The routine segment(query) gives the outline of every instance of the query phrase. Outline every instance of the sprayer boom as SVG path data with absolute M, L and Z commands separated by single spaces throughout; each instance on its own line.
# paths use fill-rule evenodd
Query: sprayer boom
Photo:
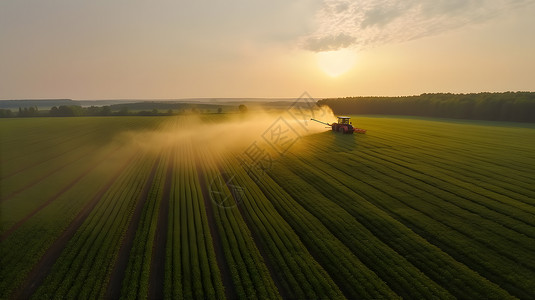
M 319 123 L 324 124 L 328 126 L 331 126 L 331 124 L 317 120 L 312 118 L 311 120 L 315 121 Z

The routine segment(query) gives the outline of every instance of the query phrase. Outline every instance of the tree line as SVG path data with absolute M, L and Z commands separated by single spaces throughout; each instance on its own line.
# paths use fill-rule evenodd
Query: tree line
M 130 111 L 128 107 L 124 106 L 117 111 L 112 110 L 112 106 L 96 106 L 84 107 L 73 105 L 69 105 L 67 106 L 61 106 L 57 107 L 55 106 L 50 109 L 49 114 L 51 116 L 59 117 L 80 116 L 127 116 L 131 115 L 150 116 L 155 116 L 172 115 L 174 111 L 170 110 L 166 112 L 161 112 L 157 109 L 136 111 Z
M 23 108 L 19 106 L 18 113 L 8 109 L 0 109 L 0 118 L 27 117 L 66 117 L 89 116 L 166 116 L 180 114 L 194 114 L 207 113 L 212 112 L 208 109 L 202 109 L 192 106 L 186 109 L 186 106 L 177 110 L 170 109 L 162 111 L 155 108 L 148 110 L 143 110 L 131 111 L 126 105 L 110 106 L 97 106 L 83 107 L 76 105 L 61 105 L 51 107 L 49 111 L 45 110 L 39 111 L 36 106 L 28 107 Z M 240 105 L 238 110 L 242 112 L 247 111 L 247 107 L 244 105 Z M 223 113 L 223 107 L 217 107 L 217 113 Z
M 40 114 L 38 109 L 37 106 L 33 106 L 29 107 L 19 107 L 18 112 L 19 113 L 14 113 L 9 109 L 0 109 L 0 118 L 19 117 L 32 117 L 39 116 Z
M 446 93 L 427 93 L 416 96 L 388 97 L 353 97 L 322 99 L 317 102 L 320 106 L 325 105 L 329 106 L 335 114 L 364 114 L 397 115 L 463 119 L 518 122 L 535 122 L 535 92 L 514 92 L 492 93 L 483 93 L 458 94 Z
M 76 105 L 63 105 L 59 106 L 54 106 L 47 110 L 38 111 L 37 107 L 24 107 L 26 108 L 19 107 L 18 112 L 14 112 L 9 109 L 0 109 L 0 118 L 25 117 L 65 117 L 88 116 L 115 116 L 138 115 L 144 115 L 148 116 L 159 115 L 168 115 L 173 113 L 170 109 L 167 113 L 162 113 L 155 109 L 148 111 L 143 111 L 131 112 L 127 107 L 123 107 L 117 111 L 112 111 L 111 106 L 105 106 L 99 107 L 95 106 L 87 107 L 83 107 Z

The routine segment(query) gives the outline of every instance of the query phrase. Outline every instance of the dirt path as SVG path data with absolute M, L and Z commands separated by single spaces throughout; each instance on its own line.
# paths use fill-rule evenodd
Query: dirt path
M 167 238 L 168 230 L 168 223 L 170 195 L 171 190 L 175 159 L 175 153 L 172 152 L 167 168 L 165 184 L 158 214 L 157 228 L 153 244 L 149 281 L 149 290 L 148 299 L 164 299 L 165 264 Z
M 106 290 L 105 299 L 118 299 L 121 293 L 122 283 L 125 276 L 126 269 L 134 239 L 137 231 L 142 212 L 144 207 L 154 180 L 159 163 L 161 159 L 159 155 L 153 166 L 148 179 L 143 189 L 137 202 L 127 230 L 121 244 L 117 259 L 113 268 L 109 282 Z
M 198 179 L 200 183 L 202 193 L 204 201 L 207 218 L 210 231 L 212 237 L 213 245 L 215 251 L 217 264 L 219 268 L 222 280 L 225 290 L 225 295 L 227 299 L 236 299 L 236 292 L 232 280 L 229 267 L 224 255 L 221 239 L 217 230 L 212 203 L 209 194 L 204 173 L 200 164 L 199 157 L 195 156 Z
M 133 155 L 112 177 L 94 196 L 82 209 L 62 234 L 49 248 L 30 272 L 21 286 L 19 290 L 17 290 L 12 298 L 17 299 L 28 299 L 37 289 L 41 285 L 68 242 L 74 235 L 98 203 L 102 197 L 109 189 L 121 174 L 133 160 L 134 156 Z

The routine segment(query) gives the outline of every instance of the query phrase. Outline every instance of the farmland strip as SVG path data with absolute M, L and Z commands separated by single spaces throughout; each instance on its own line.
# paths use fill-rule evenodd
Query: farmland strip
M 15 294 L 16 299 L 28 298 L 36 291 L 50 271 L 55 262 L 61 254 L 61 252 L 67 243 L 74 235 L 78 229 L 98 203 L 102 197 L 126 168 L 130 162 L 134 160 L 132 156 L 112 177 L 105 186 L 103 186 L 78 214 L 59 238 L 53 243 L 28 275 L 21 287 Z
M 375 162 L 376 158 L 369 155 L 368 164 L 373 164 L 370 170 L 362 168 L 362 170 L 368 173 L 373 169 L 373 173 L 380 173 L 382 178 L 387 181 L 391 181 L 391 185 L 394 187 L 405 185 L 410 188 L 403 187 L 399 187 L 404 193 L 412 195 L 416 197 L 415 201 L 422 201 L 447 211 L 453 215 L 447 220 L 454 221 L 453 214 L 461 221 L 470 218 L 474 224 L 469 224 L 470 228 L 474 228 L 469 231 L 477 235 L 477 231 L 484 230 L 489 232 L 478 236 L 491 236 L 498 235 L 502 238 L 517 243 L 522 240 L 520 244 L 524 244 L 529 247 L 532 242 L 525 242 L 526 235 L 533 236 L 533 228 L 528 223 L 524 223 L 530 218 L 533 219 L 533 215 L 530 216 L 525 212 L 518 210 L 517 215 L 523 214 L 528 216 L 524 218 L 526 221 L 517 220 L 518 224 L 516 225 L 501 224 L 500 220 L 494 216 L 489 218 L 487 209 L 496 214 L 500 214 L 496 210 L 485 206 L 480 206 L 469 205 L 473 203 L 483 202 L 483 199 L 479 200 L 474 196 L 469 197 L 458 194 L 464 189 L 459 188 L 454 191 L 446 190 L 440 184 L 436 184 L 429 185 L 426 181 L 430 180 L 429 177 L 423 177 L 403 169 L 400 170 L 398 165 L 391 165 L 386 171 L 380 163 L 385 161 L 390 163 L 391 159 L 384 157 L 379 162 Z M 513 259 L 518 259 L 522 260 L 520 255 L 512 253 L 510 248 L 505 250 L 501 253 L 507 256 L 511 254 Z M 490 243 L 488 247 L 495 248 L 503 243 Z M 425 200 L 425 197 L 421 197 L 422 192 L 431 196 L 430 200 Z M 392 176 L 393 170 L 398 172 L 404 176 Z M 469 217 L 469 213 L 478 215 L 481 219 Z M 431 200 L 438 197 L 441 201 Z M 460 196 L 463 200 L 456 200 Z M 501 211 L 506 210 L 502 207 Z M 478 225 L 480 229 L 476 228 Z
M 118 299 L 121 292 L 121 288 L 125 275 L 126 267 L 128 263 L 129 256 L 137 230 L 142 211 L 148 198 L 148 194 L 153 183 L 157 168 L 158 168 L 160 157 L 158 156 L 152 167 L 149 177 L 138 199 L 132 216 L 130 220 L 129 225 L 122 242 L 108 285 L 105 298 L 110 299 Z
M 515 209 L 521 209 L 525 211 L 531 211 L 531 213 L 535 212 L 535 209 L 532 202 L 530 205 L 529 201 L 533 201 L 533 199 L 522 200 L 513 198 L 508 195 L 501 194 L 497 192 L 489 193 L 488 189 L 477 186 L 471 186 L 474 188 L 470 192 L 477 195 L 487 197 L 497 202 L 503 206 L 509 206 Z M 363 152 L 363 155 L 369 155 L 393 165 L 418 173 L 419 171 L 410 164 L 411 158 L 405 153 L 402 155 L 397 154 L 392 156 L 388 154 L 393 152 L 387 150 L 384 154 L 375 150 Z M 464 190 L 467 188 L 462 183 L 450 172 L 448 176 L 437 176 L 433 174 L 436 172 L 426 172 L 425 176 L 432 177 L 424 181 L 437 181 L 455 185 Z M 448 168 L 442 159 L 442 165 L 431 164 L 441 168 L 444 167 Z M 501 196 L 505 196 L 511 200 L 505 201 L 499 199 Z M 454 193 L 458 190 L 453 190 L 449 193 Z M 473 170 L 477 170 L 477 168 L 472 168 L 470 172 Z M 463 176 L 462 173 L 455 176 Z M 487 176 L 489 172 L 482 174 Z M 444 175 L 444 170 L 440 172 Z
M 197 298 L 222 299 L 225 294 L 215 252 L 202 192 L 202 187 L 196 174 L 195 148 L 190 142 L 186 148 L 186 157 L 190 158 L 182 161 L 184 167 L 187 175 L 185 179 L 186 189 L 186 197 L 181 200 L 182 210 L 181 220 L 183 220 L 182 235 L 184 236 L 183 243 L 190 247 L 183 247 L 182 257 L 184 266 L 183 270 L 187 270 L 191 267 L 191 272 L 183 272 L 184 297 L 190 297 L 192 295 Z
M 152 256 L 153 244 L 155 239 L 158 219 L 158 214 L 165 182 L 165 178 L 168 160 L 168 156 L 163 154 L 168 152 L 163 151 L 157 155 L 160 160 L 154 177 L 145 201 L 138 226 L 132 246 L 129 253 L 129 259 L 122 284 L 121 295 L 121 299 L 142 298 L 146 298 L 149 292 L 150 268 Z M 152 155 L 147 156 L 152 157 Z
M 389 216 L 383 211 L 345 186 L 353 178 L 337 172 L 333 174 L 326 170 L 333 170 L 315 160 L 313 164 L 308 160 L 293 160 L 285 164 L 295 175 L 315 184 L 311 189 L 318 189 L 323 195 L 339 205 L 352 215 L 378 238 L 408 260 L 436 282 L 440 284 L 457 297 L 471 296 L 477 298 L 487 298 L 495 296 L 499 299 L 510 297 L 506 292 L 471 270 L 464 265 L 456 261 L 442 250 L 423 239 L 401 223 Z M 318 204 L 308 206 L 311 210 Z M 284 186 L 285 180 L 281 180 L 281 185 Z M 322 220 L 329 219 L 322 216 Z M 298 186 L 307 185 L 303 183 Z M 357 254 L 362 252 L 358 250 Z
M 316 260 L 325 268 L 340 287 L 348 299 L 365 299 L 394 298 L 398 297 L 374 272 L 364 265 L 340 240 L 335 237 L 328 228 L 323 225 L 321 221 L 299 204 L 300 200 L 293 199 L 282 187 L 273 182 L 269 176 L 259 176 L 258 185 L 269 198 L 277 210 L 295 230 Z M 347 230 L 352 230 L 346 222 Z M 337 219 L 342 217 L 338 214 Z
M 447 291 L 431 280 L 422 272 L 382 241 L 359 222 L 360 218 L 351 218 L 343 207 L 331 202 L 320 194 L 315 193 L 315 188 L 301 180 L 293 177 L 298 173 L 292 174 L 277 166 L 271 178 L 276 182 L 310 213 L 317 218 L 365 264 L 368 268 L 381 277 L 395 293 L 405 298 L 428 298 L 432 297 L 451 298 Z M 412 282 L 420 282 L 417 286 Z M 329 184 L 323 184 L 326 189 Z
M 246 224 L 238 209 L 234 205 L 238 199 L 232 197 L 237 196 L 240 191 L 235 187 L 229 189 L 228 180 L 223 179 L 215 161 L 213 159 L 213 154 L 206 151 L 199 151 L 204 167 L 205 177 L 211 181 L 210 188 L 215 189 L 211 191 L 210 195 L 213 202 L 219 204 L 215 207 L 214 214 L 216 223 L 222 240 L 225 257 L 231 273 L 238 298 L 243 299 L 261 298 L 264 299 L 278 299 L 281 297 L 273 277 L 270 273 L 265 260 L 257 246 L 252 234 Z M 228 208 L 225 203 L 232 205 Z
M 461 186 L 463 184 L 457 183 L 452 183 L 456 179 L 447 177 L 443 179 L 428 174 L 424 175 L 419 173 L 411 168 L 399 164 L 394 160 L 376 153 L 375 155 L 366 156 L 369 158 L 368 163 L 374 166 L 374 169 L 387 177 L 397 181 L 397 185 L 405 185 L 413 187 L 405 191 L 408 192 L 418 190 L 437 198 L 443 201 L 427 201 L 430 203 L 447 210 L 462 218 L 467 218 L 460 215 L 468 213 L 477 214 L 482 220 L 477 223 L 484 229 L 490 230 L 490 234 L 500 235 L 504 238 L 515 242 L 528 236 L 532 238 L 535 237 L 535 232 L 529 221 L 535 219 L 535 215 L 529 211 L 531 207 L 518 203 L 518 207 L 511 204 L 503 196 L 501 200 L 491 198 L 490 195 L 482 195 L 480 191 L 469 190 Z M 403 176 L 395 177 L 390 174 L 393 169 Z M 493 230 L 497 225 L 505 227 L 508 230 Z M 389 172 L 381 171 L 383 165 L 389 165 Z M 532 242 L 527 243 L 520 243 L 529 246 Z M 377 158 L 381 161 L 376 162 Z
M 380 144 L 382 147 L 367 147 L 367 150 L 379 150 L 394 151 L 398 152 L 403 151 L 403 156 L 416 157 L 416 161 L 424 161 L 426 165 L 447 162 L 449 163 L 440 165 L 437 167 L 448 169 L 463 174 L 471 174 L 485 178 L 494 178 L 493 183 L 500 185 L 502 182 L 521 186 L 532 193 L 535 192 L 533 188 L 533 177 L 528 177 L 520 176 L 519 172 L 511 172 L 511 165 L 503 166 L 496 165 L 498 161 L 503 161 L 507 156 L 501 155 L 504 151 L 508 151 L 508 148 L 504 146 L 492 149 L 494 153 L 479 153 L 479 156 L 474 157 L 470 157 L 466 154 L 458 153 L 455 148 L 441 148 L 441 144 L 432 144 L 427 147 L 422 147 L 417 144 L 408 144 L 406 140 L 396 134 L 394 134 L 387 139 L 383 137 L 374 137 L 374 144 Z M 487 162 L 482 160 L 485 156 L 493 161 Z M 396 148 L 390 148 L 395 142 Z M 478 147 L 477 150 L 478 152 L 482 149 Z
M 365 195 L 377 205 L 423 237 L 433 243 L 456 259 L 464 263 L 493 281 L 497 282 L 512 294 L 521 297 L 535 287 L 529 287 L 530 276 L 523 276 L 519 274 L 530 273 L 524 267 L 501 263 L 499 268 L 492 266 L 490 262 L 502 261 L 503 257 L 498 256 L 487 248 L 479 245 L 469 238 L 457 232 L 458 228 L 448 226 L 437 221 L 430 215 L 421 213 L 417 208 L 410 205 L 410 201 L 404 202 L 391 193 L 391 185 L 384 185 L 380 191 L 376 182 L 379 178 L 372 176 L 358 179 L 367 186 L 362 186 L 357 190 L 354 182 L 349 182 L 344 178 L 340 178 L 341 182 L 347 187 L 359 194 Z M 339 163 L 335 165 L 347 176 L 351 176 L 353 170 L 346 166 Z M 480 250 L 475 252 L 474 248 Z
M 257 231 L 265 244 L 271 259 L 276 262 L 277 272 L 286 278 L 282 282 L 283 288 L 294 298 L 319 298 L 323 297 L 334 298 L 343 298 L 343 294 L 328 274 L 311 255 L 290 226 L 277 212 L 270 202 L 256 185 L 251 183 L 251 179 L 246 175 L 244 169 L 226 161 L 222 168 L 236 174 L 236 181 L 248 187 L 244 192 L 244 200 L 242 204 L 249 220 L 251 220 L 251 232 Z
M 509 169 L 513 169 L 516 171 L 514 175 L 529 179 L 531 171 L 527 165 L 516 162 L 510 161 L 506 163 L 502 161 L 497 161 L 485 156 L 474 154 L 470 146 L 462 145 L 458 146 L 452 150 L 443 149 L 441 151 L 457 155 L 474 160 L 492 164 Z M 389 134 L 388 142 L 392 143 L 392 140 L 400 140 L 395 136 L 401 134 L 405 144 L 408 145 L 419 145 L 420 147 L 424 147 L 424 145 L 430 145 L 432 149 L 440 149 L 440 141 L 433 141 L 433 139 L 426 138 L 424 134 L 414 134 L 414 132 L 407 134 L 407 129 L 405 132 L 395 131 L 391 129 L 383 129 L 385 134 Z M 481 145 L 478 145 L 477 152 L 481 151 Z M 448 143 L 452 142 L 448 139 Z M 510 147 L 506 149 L 510 151 Z
M 25 166 L 8 174 L 3 175 L 0 179 L 0 180 L 4 180 L 20 173 L 28 170 L 29 169 L 37 167 L 51 160 L 58 158 L 63 157 L 68 153 L 80 148 L 84 147 L 86 146 L 82 143 L 81 143 L 76 146 L 75 147 L 59 153 L 53 156 L 46 159 L 44 159 L 37 163 L 32 165 Z M 50 173 L 56 172 L 64 167 L 69 164 L 64 165 L 52 172 Z M 10 195 L 4 198 L 8 198 L 12 195 Z
M 409 182 L 412 185 L 421 185 L 420 182 L 427 185 L 423 187 L 425 191 L 435 195 L 435 190 L 439 189 L 440 197 L 446 201 L 458 206 L 461 209 L 467 209 L 466 206 L 471 206 L 470 212 L 477 213 L 488 221 L 500 224 L 512 230 L 529 236 L 533 236 L 533 232 L 532 228 L 527 220 L 533 219 L 533 215 L 519 209 L 509 204 L 494 203 L 481 197 L 482 195 L 473 193 L 472 191 L 464 192 L 464 188 L 459 187 L 454 189 L 445 189 L 445 184 L 452 185 L 448 182 L 455 179 L 446 178 L 444 179 L 420 174 L 410 166 L 406 166 L 396 163 L 401 159 L 393 157 L 404 157 L 399 153 L 389 156 L 382 155 L 376 150 L 372 150 L 372 154 L 368 151 L 362 151 L 358 158 L 349 155 L 341 154 L 346 164 L 350 164 L 356 168 L 373 164 L 372 168 L 375 172 L 380 170 L 384 176 L 392 177 L 393 181 L 406 181 L 404 176 L 411 176 L 414 180 Z M 400 175 L 393 170 L 405 175 L 399 178 L 392 175 Z M 475 211 L 473 205 L 483 205 Z M 458 201 L 456 197 L 460 197 L 467 201 Z M 509 234 L 505 234 L 505 238 L 510 239 Z M 505 217 L 509 220 L 502 221 Z M 326 160 L 320 156 L 320 160 Z M 496 206 L 501 207 L 497 210 Z M 362 158 L 366 158 L 363 162 Z M 400 169 L 400 167 L 408 170 Z M 471 195 L 469 198 L 467 193 Z
M 213 208 L 209 196 L 205 176 L 199 161 L 199 157 L 195 155 L 195 162 L 197 174 L 202 194 L 204 200 L 205 212 L 207 216 L 208 223 L 213 242 L 213 246 L 215 251 L 217 264 L 221 273 L 221 276 L 225 290 L 225 295 L 227 299 L 236 299 L 236 291 L 231 279 L 230 270 L 224 257 L 224 254 L 221 239 L 217 231 Z
M 43 298 L 49 295 L 65 295 L 69 298 L 79 297 L 84 298 L 96 297 L 100 292 L 111 270 L 115 255 L 118 251 L 120 246 L 120 239 L 128 224 L 128 220 L 134 208 L 136 200 L 144 185 L 147 176 L 150 172 L 151 160 L 148 169 L 143 159 L 139 159 L 120 177 L 95 208 L 88 218 L 69 242 L 64 251 L 40 289 L 36 293 L 36 298 Z M 132 188 L 126 189 L 122 188 L 125 183 L 130 183 Z
M 491 171 L 482 167 L 477 160 L 475 164 L 466 162 L 465 164 L 457 166 L 451 166 L 448 164 L 444 164 L 444 159 L 440 159 L 435 156 L 428 155 L 424 153 L 413 154 L 409 153 L 404 153 L 403 157 L 398 157 L 405 163 L 410 163 L 410 160 L 415 160 L 416 156 L 420 159 L 425 157 L 427 166 L 434 166 L 433 171 L 461 180 L 483 189 L 488 190 L 501 195 L 506 196 L 529 205 L 535 206 L 535 191 L 529 189 L 529 187 L 515 179 L 511 179 L 510 176 L 497 176 L 496 173 L 510 174 L 510 170 L 503 170 L 499 172 L 495 170 Z M 392 153 L 392 150 L 385 150 L 384 154 Z M 488 179 L 484 181 L 477 177 Z M 466 176 L 469 174 L 473 176 Z
M 178 155 L 179 153 L 178 148 L 173 159 L 174 163 L 174 169 L 172 181 L 170 200 L 169 220 L 167 232 L 168 232 L 166 247 L 166 261 L 169 262 L 165 265 L 164 296 L 165 299 L 179 299 L 179 295 L 182 295 L 180 261 L 177 256 L 181 249 L 180 240 L 175 234 L 175 232 L 180 232 L 178 227 L 179 221 L 175 216 L 179 216 L 179 206 L 177 204 L 180 193 L 178 186 L 179 179 L 181 170 L 178 165 Z
M 164 299 L 164 293 L 165 269 L 166 248 L 168 229 L 168 223 L 170 195 L 175 161 L 175 154 L 172 150 L 170 161 L 169 159 L 163 193 L 158 214 L 158 220 L 155 238 L 153 244 L 152 257 L 151 262 L 149 282 L 149 292 L 148 299 Z
M 260 242 L 260 238 L 257 232 L 251 230 L 252 238 L 264 261 L 268 269 L 270 275 L 274 282 L 276 286 L 278 291 L 283 299 L 287 299 L 290 295 L 282 288 L 280 276 L 276 273 L 270 260 L 264 245 Z M 233 198 L 234 202 L 238 204 L 237 207 L 240 214 L 248 227 L 251 228 L 252 225 L 250 220 L 248 220 L 247 216 L 243 209 L 242 205 L 239 205 L 239 199 L 236 199 L 236 195 L 233 191 L 229 194 Z M 225 182 L 225 184 L 230 191 L 234 190 L 230 185 L 230 179 L 226 173 L 218 166 L 219 171 Z
M 104 158 L 98 162 L 94 164 L 88 169 L 86 170 L 67 185 L 60 190 L 39 206 L 29 213 L 23 218 L 3 233 L 0 237 L 0 241 L 4 241 L 9 235 L 20 227 L 24 223 L 30 218 L 39 212 L 54 201 L 61 195 L 70 189 L 74 186 L 87 175 L 92 171 L 100 164 L 110 157 L 117 149 L 116 149 L 110 153 Z
M 77 161 L 83 158 L 88 152 L 87 152 L 72 161 L 60 166 L 57 168 L 41 176 L 29 183 L 1 198 L 0 197 L 0 202 L 3 202 L 9 200 L 15 196 L 19 194 L 25 190 L 30 188 L 52 175 L 58 172 Z
M 48 144 L 43 148 L 38 148 L 33 144 L 37 144 L 40 142 L 35 142 L 24 146 L 27 149 L 31 149 L 32 152 L 42 153 L 47 149 L 56 149 L 59 145 L 69 144 L 73 141 L 77 141 L 82 137 L 91 133 L 91 131 L 89 131 L 80 136 L 73 133 L 65 132 L 61 132 L 68 137 L 60 136 L 50 139 L 44 141 Z M 18 151 L 16 156 L 7 158 L 12 162 L 16 162 L 16 160 L 25 159 L 28 154 L 23 151 Z M 15 174 L 32 167 L 36 167 L 36 164 L 30 164 L 20 169 L 15 171 L 2 177 L 1 179 L 4 179 Z M 47 159 L 51 159 L 63 154 L 62 152 L 61 154 L 53 156 Z M 83 145 L 83 143 L 79 143 L 79 145 Z M 71 151 L 71 149 L 63 153 Z M 75 147 L 78 148 L 78 146 Z

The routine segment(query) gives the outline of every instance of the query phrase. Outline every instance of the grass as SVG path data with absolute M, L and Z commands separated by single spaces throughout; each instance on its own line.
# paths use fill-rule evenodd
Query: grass
M 120 287 L 122 298 L 147 298 L 151 291 L 150 276 L 159 218 L 166 218 L 167 230 L 165 244 L 165 269 L 161 271 L 165 298 L 182 299 L 195 298 L 222 299 L 229 295 L 241 299 L 314 298 L 370 298 L 379 299 L 414 298 L 437 299 L 463 298 L 482 299 L 532 298 L 535 292 L 535 127 L 530 124 L 521 124 L 398 117 L 354 117 L 354 125 L 368 130 L 366 135 L 341 135 L 329 131 L 304 136 L 284 156 L 276 158 L 268 172 L 252 178 L 234 155 L 215 153 L 211 147 L 200 145 L 194 136 L 175 134 L 201 123 L 219 126 L 230 120 L 224 115 L 207 115 L 197 119 L 190 117 L 30 118 L 0 120 L 0 235 L 0 299 L 12 298 L 27 285 L 38 263 L 86 205 L 96 198 L 97 202 L 70 240 L 61 245 L 61 252 L 33 293 L 32 298 L 103 298 L 135 210 L 139 206 L 140 216 L 128 254 L 126 271 Z M 223 208 L 217 205 L 218 200 L 233 196 L 228 187 L 219 194 L 210 196 L 209 184 L 215 179 L 230 174 L 244 192 L 239 206 Z M 160 210 L 165 186 L 169 186 L 169 211 Z M 150 138 L 162 133 L 171 133 L 154 140 Z

